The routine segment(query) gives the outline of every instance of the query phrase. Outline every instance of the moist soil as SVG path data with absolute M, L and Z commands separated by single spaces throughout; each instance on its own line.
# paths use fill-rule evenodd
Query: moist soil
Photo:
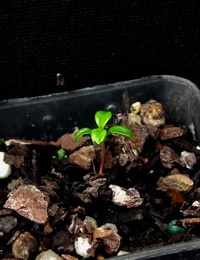
M 1 150 L 6 152 L 5 162 L 12 164 L 12 172 L 9 177 L 0 181 L 0 259 L 12 258 L 33 259 L 41 252 L 50 249 L 66 260 L 73 256 L 78 259 L 82 259 L 75 249 L 74 242 L 78 237 L 88 237 L 94 240 L 94 228 L 105 227 L 106 222 L 116 225 L 117 230 L 111 232 L 114 237 L 105 234 L 101 235 L 95 235 L 97 243 L 92 246 L 91 258 L 115 256 L 118 252 L 125 251 L 129 253 L 158 247 L 173 243 L 192 240 L 200 237 L 200 229 L 198 221 L 200 214 L 199 198 L 200 198 L 199 178 L 200 172 L 199 168 L 200 152 L 191 134 L 184 129 L 179 136 L 162 136 L 160 132 L 168 126 L 154 128 L 144 126 L 148 134 L 144 133 L 144 127 L 137 130 L 132 125 L 134 135 L 133 140 L 139 136 L 137 144 L 130 143 L 130 139 L 113 136 L 106 140 L 106 156 L 103 175 L 98 174 L 101 150 L 97 146 L 93 145 L 88 137 L 84 137 L 79 143 L 70 145 L 74 133 L 67 134 L 55 141 L 28 141 L 24 142 L 12 140 L 9 145 L 1 144 Z M 178 190 L 171 184 L 163 184 L 163 177 L 179 174 L 186 176 L 193 183 L 191 188 L 189 183 L 186 190 Z M 113 198 L 114 192 L 112 188 L 118 186 L 127 194 L 131 196 L 131 204 L 116 202 Z M 185 231 L 173 234 L 168 231 L 168 224 L 173 220 L 180 221 L 179 225 L 185 227 Z M 184 162 L 180 157 L 182 151 L 186 151 L 195 156 L 196 161 Z M 91 224 L 86 225 L 85 220 L 86 216 L 94 218 L 98 226 Z M 65 158 L 60 159 L 57 152 L 61 147 L 65 149 Z M 176 132 L 182 128 L 170 124 L 167 129 L 177 127 Z M 27 250 L 27 254 L 23 255 L 22 250 Z M 167 153 L 165 147 L 171 148 Z M 110 245 L 109 238 L 114 242 Z M 81 159 L 84 165 L 79 164 Z M 134 188 L 134 192 L 129 191 Z

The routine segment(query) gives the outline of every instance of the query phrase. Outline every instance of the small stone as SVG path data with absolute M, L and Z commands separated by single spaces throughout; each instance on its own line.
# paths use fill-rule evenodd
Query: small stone
M 178 161 L 179 157 L 178 154 L 175 153 L 171 148 L 167 146 L 163 146 L 161 150 L 160 151 L 160 159 L 163 166 L 170 169 L 173 167 L 173 163 Z
M 19 214 L 26 218 L 27 218 L 32 221 L 43 224 L 46 222 L 48 217 L 47 212 L 48 203 L 45 199 L 45 195 L 37 188 L 33 185 L 21 185 L 16 189 L 12 191 L 8 194 L 8 199 L 3 207 L 8 208 L 14 210 Z
M 164 191 L 172 190 L 176 190 L 182 192 L 189 192 L 193 187 L 193 182 L 190 178 L 185 175 L 178 173 L 176 174 L 169 175 L 165 177 L 160 177 L 157 183 L 158 189 Z
M 136 114 L 137 114 L 141 111 L 142 105 L 140 102 L 136 102 L 132 104 L 130 108 L 131 112 L 131 113 Z
M 12 253 L 15 258 L 17 258 L 25 260 L 29 259 L 30 255 L 30 254 L 38 249 L 38 245 L 37 242 L 33 236 L 28 232 L 25 232 L 22 234 L 13 242 L 12 247 Z
M 125 255 L 130 253 L 127 251 L 120 250 L 117 255 L 118 256 L 120 256 Z
M 186 229 L 184 227 L 180 226 L 177 224 L 177 220 L 173 220 L 168 224 L 167 228 L 168 232 L 172 235 L 174 235 L 178 233 L 184 233 Z
M 42 252 L 37 256 L 35 260 L 62 260 L 62 258 L 57 254 L 50 249 L 49 250 Z
M 117 233 L 118 233 L 118 230 L 116 225 L 112 223 L 106 223 L 105 226 L 112 229 Z
M 200 208 L 200 202 L 198 201 L 194 201 L 192 204 L 193 207 Z
M 133 113 L 129 113 L 128 116 L 128 123 L 132 124 L 136 124 L 141 125 L 141 119 L 140 115 L 138 115 Z
M 84 237 L 77 237 L 74 244 L 75 246 L 76 253 L 81 256 L 85 258 L 94 257 L 94 253 L 92 249 L 93 245 L 93 243 L 91 239 L 87 237 L 83 238 Z
M 128 113 L 128 123 L 131 124 L 136 124 L 141 125 L 141 116 L 139 114 L 140 111 L 142 106 L 140 102 L 136 102 L 132 104 L 130 108 L 131 113 Z
M 154 100 L 151 100 L 144 104 L 143 104 L 141 109 L 140 114 L 142 121 L 145 125 L 149 125 L 160 126 L 165 124 L 165 120 L 164 113 L 163 109 L 162 104 Z
M 184 151 L 180 153 L 182 154 L 181 155 L 180 159 L 188 169 L 192 169 L 193 167 L 197 162 L 196 158 L 194 153 L 186 152 L 188 151 Z
M 4 152 L 0 152 L 0 179 L 3 179 L 8 177 L 11 173 L 11 166 L 4 161 L 5 155 L 5 153 Z
M 5 217 L 0 217 L 0 230 L 1 230 L 6 233 L 10 233 L 8 232 L 17 225 L 17 218 L 16 218 L 12 216 L 3 216 Z
M 12 191 L 10 190 L 13 190 L 19 186 L 22 185 L 23 180 L 22 179 L 20 176 L 18 179 L 12 179 L 10 183 L 9 182 L 7 186 L 8 190 Z
M 142 204 L 143 200 L 140 196 L 139 192 L 134 188 L 126 189 L 122 187 L 115 185 L 111 185 L 108 187 L 112 190 L 113 194 L 112 201 L 116 204 L 120 206 L 125 206 L 128 208 L 134 208 L 139 206 Z
M 83 223 L 86 223 L 84 224 L 89 223 L 93 228 L 97 228 L 98 227 L 97 223 L 95 219 L 89 216 L 86 216 Z

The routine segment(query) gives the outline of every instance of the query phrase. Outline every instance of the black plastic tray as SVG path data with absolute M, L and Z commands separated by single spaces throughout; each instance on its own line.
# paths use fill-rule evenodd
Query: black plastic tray
M 90 122 L 94 122 L 94 114 L 97 110 L 110 109 L 114 112 L 125 112 L 129 107 L 129 105 L 136 101 L 145 102 L 151 99 L 155 99 L 163 104 L 166 115 L 166 119 L 188 127 L 192 132 L 200 145 L 200 90 L 191 82 L 183 78 L 172 76 L 164 75 L 162 76 L 154 76 L 128 81 L 82 89 L 75 91 L 31 98 L 15 99 L 0 101 L 0 120 L 1 124 L 0 131 L 0 138 L 8 139 L 11 138 L 36 139 L 55 138 L 68 131 L 72 131 L 75 127 L 92 126 Z M 162 247 L 154 250 L 147 250 L 119 257 L 122 259 L 161 259 L 196 259 L 200 259 L 199 241 L 194 241 Z
M 166 114 L 167 119 L 171 119 L 176 122 L 188 126 L 194 134 L 200 144 L 200 118 L 199 114 L 200 108 L 200 91 L 193 83 L 185 79 L 179 77 L 163 75 L 165 76 L 154 76 L 128 81 L 82 89 L 74 91 L 30 98 L 14 99 L 0 101 L 0 120 L 1 124 L 0 131 L 0 138 L 42 138 L 50 136 L 56 137 L 78 126 L 92 125 L 94 114 L 97 110 L 110 108 L 115 112 L 125 112 L 129 105 L 136 101 L 144 102 L 150 99 L 155 99 L 163 104 Z

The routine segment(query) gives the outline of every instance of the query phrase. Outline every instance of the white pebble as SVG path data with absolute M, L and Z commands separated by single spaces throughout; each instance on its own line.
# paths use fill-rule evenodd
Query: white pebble
M 97 223 L 95 219 L 89 216 L 86 216 L 84 222 L 84 223 L 88 223 L 95 228 L 99 228 L 98 227 Z
M 86 237 L 87 238 L 78 237 L 76 240 L 74 246 L 75 244 L 75 249 L 77 254 L 85 258 L 89 258 L 91 256 L 88 252 L 88 249 L 92 248 L 91 247 L 90 239 Z
M 140 102 L 136 102 L 132 104 L 131 107 L 131 113 L 138 114 L 140 111 L 142 106 Z
M 62 258 L 51 250 L 50 248 L 49 250 L 42 252 L 36 257 L 36 260 L 61 260 Z
M 5 154 L 4 152 L 0 152 L 0 179 L 3 179 L 8 177 L 11 173 L 11 167 L 10 165 L 5 163 L 4 160 Z
M 118 252 L 117 256 L 121 256 L 127 254 L 128 254 L 130 253 L 126 251 L 122 251 L 122 250 Z
M 105 226 L 112 229 L 117 233 L 118 233 L 118 230 L 116 225 L 112 223 L 106 223 Z

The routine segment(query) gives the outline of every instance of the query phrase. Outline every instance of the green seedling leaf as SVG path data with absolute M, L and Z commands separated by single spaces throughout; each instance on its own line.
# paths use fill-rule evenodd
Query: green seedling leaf
M 133 137 L 133 135 L 132 131 L 125 127 L 116 125 L 117 126 L 113 126 L 109 128 L 108 133 L 109 134 L 117 134 L 122 135 L 128 137 Z
M 79 130 L 78 131 L 75 136 L 75 141 L 77 141 L 84 135 L 90 135 L 92 130 L 89 128 L 82 128 Z
M 57 152 L 58 161 L 59 160 L 63 159 L 67 157 L 66 152 L 65 150 L 61 148 L 61 150 L 60 148 Z
M 106 138 L 107 134 L 107 131 L 105 129 L 95 128 L 97 129 L 93 129 L 91 133 L 91 137 L 92 141 L 99 145 L 100 144 L 104 142 Z
M 95 117 L 95 121 L 98 127 L 103 129 L 103 127 L 104 129 L 107 123 L 110 119 L 112 117 L 112 113 L 109 111 L 98 111 L 97 113 L 96 111 Z

